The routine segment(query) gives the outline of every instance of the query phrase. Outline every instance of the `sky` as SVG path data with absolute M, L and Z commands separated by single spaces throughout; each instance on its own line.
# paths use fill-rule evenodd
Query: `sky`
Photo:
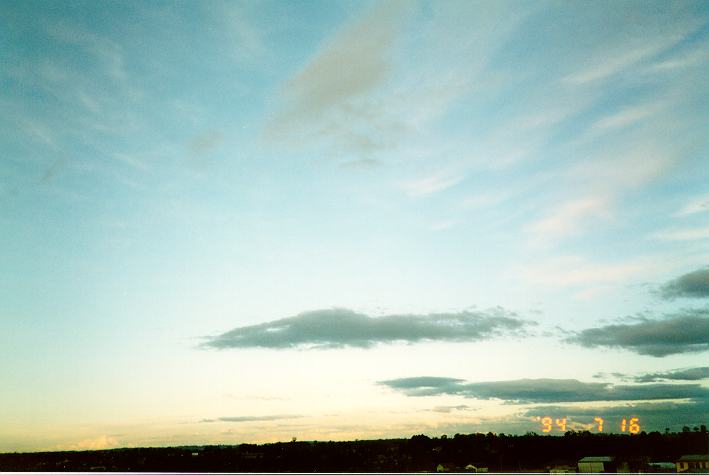
M 620 432 L 622 419 L 637 418 L 643 430 L 674 430 L 706 424 L 709 411 L 709 31 L 709 3 L 688 1 L 566 2 L 443 1 L 121 2 L 2 0 L 0 12 L 0 452 L 310 440 L 345 440 L 481 432 L 541 432 L 540 417 L 566 419 L 567 428 L 594 430 L 594 417 L 604 417 L 605 431 Z

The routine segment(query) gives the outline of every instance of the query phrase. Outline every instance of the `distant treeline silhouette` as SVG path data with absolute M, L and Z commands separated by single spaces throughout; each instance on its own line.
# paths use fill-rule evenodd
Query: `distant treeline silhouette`
M 709 445 L 706 429 L 703 425 L 701 431 L 685 431 L 678 433 L 643 432 L 637 435 L 601 434 L 586 432 L 567 432 L 563 436 L 543 435 L 529 433 L 525 435 L 485 434 L 457 434 L 452 437 L 431 438 L 425 435 L 416 435 L 408 439 L 368 440 L 341 442 L 297 441 L 257 445 L 253 444 L 156 448 L 132 448 L 105 450 L 22 453 L 0 453 L 0 471 L 164 471 L 237 472 L 397 472 L 435 471 L 439 464 L 451 470 L 463 470 L 469 464 L 495 471 L 543 470 L 564 465 L 574 467 L 580 458 L 591 455 L 610 455 L 628 460 L 637 471 L 652 461 L 675 462 L 681 455 L 707 453 Z

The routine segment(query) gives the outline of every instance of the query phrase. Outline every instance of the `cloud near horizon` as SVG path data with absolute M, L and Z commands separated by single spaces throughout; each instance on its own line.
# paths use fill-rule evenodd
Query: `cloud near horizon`
M 705 267 L 683 275 L 667 283 L 661 287 L 660 292 L 663 298 L 667 299 L 682 298 L 709 298 L 709 267 Z
M 433 341 L 462 342 L 473 342 L 500 336 L 518 336 L 524 334 L 527 327 L 535 323 L 518 318 L 516 313 L 498 307 L 482 311 L 463 311 L 455 313 L 435 313 L 420 315 L 407 314 L 372 317 L 342 308 L 327 309 L 304 312 L 295 316 L 255 325 L 236 328 L 223 334 L 208 338 L 203 347 L 220 349 L 233 348 L 335 348 L 350 347 L 369 348 L 376 344 L 401 342 L 410 343 Z
M 694 368 L 680 369 L 663 372 L 651 373 L 647 373 L 633 378 L 634 381 L 639 382 L 654 382 L 666 380 L 683 381 L 697 381 L 707 379 L 709 379 L 709 367 L 696 367 Z
M 633 375 L 616 372 L 608 373 L 600 372 L 593 375 L 593 378 L 600 379 L 605 379 L 611 377 L 628 382 L 637 382 L 642 383 L 668 381 L 700 381 L 705 379 L 709 379 L 709 367 L 694 367 L 690 368 L 684 368 L 669 370 L 661 372 L 649 373 L 645 373 L 638 375 Z
M 709 411 L 709 398 L 696 398 L 686 402 L 645 402 L 634 404 L 622 404 L 610 407 L 581 407 L 569 405 L 557 406 L 536 406 L 525 411 L 523 415 L 527 417 L 543 417 L 548 416 L 568 418 L 568 426 L 574 430 L 593 430 L 595 417 L 601 417 L 605 419 L 605 424 L 604 432 L 619 432 L 621 418 L 637 417 L 643 429 L 657 430 L 665 427 L 678 429 L 682 426 L 695 426 L 705 423 L 706 415 Z M 673 415 L 668 419 L 668 414 Z
M 204 419 L 200 420 L 201 423 L 224 422 L 236 423 L 249 422 L 255 422 L 274 421 L 288 419 L 293 419 L 302 418 L 302 415 L 289 415 L 275 415 L 253 416 L 229 416 L 221 417 L 214 419 Z
M 78 451 L 95 450 L 104 450 L 119 447 L 119 441 L 116 437 L 105 434 L 97 437 L 84 439 L 74 444 L 60 448 L 60 450 L 74 450 Z
M 622 348 L 643 355 L 662 357 L 675 354 L 705 351 L 709 350 L 709 309 L 685 309 L 675 314 L 667 315 L 661 319 L 643 319 L 636 323 L 607 325 L 600 327 L 585 329 L 566 339 L 567 342 L 591 348 L 596 347 Z
M 469 383 L 459 379 L 439 377 L 414 377 L 380 381 L 379 384 L 413 397 L 445 395 L 454 395 L 480 400 L 499 399 L 515 404 L 605 401 L 626 401 L 676 399 L 709 399 L 709 389 L 697 384 L 667 384 L 615 385 L 604 383 L 589 383 L 571 379 L 526 379 Z

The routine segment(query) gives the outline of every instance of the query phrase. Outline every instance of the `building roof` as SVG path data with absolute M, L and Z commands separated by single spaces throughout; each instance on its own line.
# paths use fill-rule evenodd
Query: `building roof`
M 615 458 L 616 457 L 606 456 L 587 456 L 579 460 L 579 463 L 584 462 L 613 462 Z
M 690 454 L 688 455 L 684 455 L 680 457 L 678 461 L 682 462 L 695 461 L 705 461 L 709 460 L 709 454 Z

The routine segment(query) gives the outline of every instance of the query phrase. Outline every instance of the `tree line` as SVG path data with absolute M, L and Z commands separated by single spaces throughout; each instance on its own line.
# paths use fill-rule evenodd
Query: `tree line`
M 602 434 L 586 432 L 567 432 L 563 435 L 542 435 L 530 433 L 524 435 L 488 434 L 456 434 L 452 436 L 431 437 L 421 434 L 405 439 L 364 440 L 341 442 L 295 441 L 279 443 L 149 448 L 132 448 L 105 450 L 20 453 L 0 453 L 0 471 L 102 471 L 263 472 L 400 472 L 433 471 L 440 465 L 452 470 L 464 470 L 467 465 L 486 467 L 491 471 L 537 471 L 565 465 L 574 467 L 580 458 L 591 455 L 610 455 L 629 460 L 638 470 L 651 461 L 675 462 L 681 455 L 707 453 L 709 445 L 706 429 L 698 431 L 683 431 L 678 433 Z

